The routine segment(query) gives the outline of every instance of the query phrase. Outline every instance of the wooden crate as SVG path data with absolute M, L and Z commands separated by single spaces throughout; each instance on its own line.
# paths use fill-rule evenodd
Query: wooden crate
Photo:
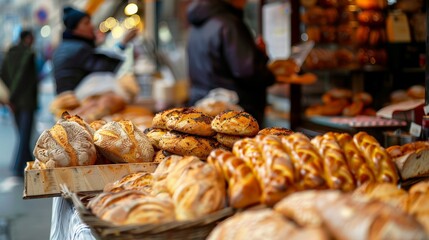
M 138 163 L 116 164 L 95 165 L 46 169 L 41 170 L 32 168 L 34 162 L 27 162 L 25 173 L 23 199 L 61 196 L 61 191 L 60 184 L 64 184 L 72 191 L 76 193 L 87 192 L 98 192 L 102 191 L 105 185 L 115 181 L 130 173 L 141 171 L 150 172 L 154 172 L 157 166 L 157 163 Z

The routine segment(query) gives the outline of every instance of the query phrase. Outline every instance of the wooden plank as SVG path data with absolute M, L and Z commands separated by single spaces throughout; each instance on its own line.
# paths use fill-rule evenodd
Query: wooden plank
M 157 163 L 138 163 L 116 164 L 94 165 L 87 166 L 67 167 L 41 170 L 37 169 L 32 169 L 33 162 L 28 162 L 25 172 L 25 182 L 23 196 L 24 199 L 33 198 L 44 198 L 48 197 L 61 196 L 61 191 L 60 184 L 66 184 L 69 189 L 75 193 L 88 192 L 93 192 L 102 191 L 105 185 L 120 179 L 127 174 L 141 171 L 150 172 L 154 172 L 157 166 Z

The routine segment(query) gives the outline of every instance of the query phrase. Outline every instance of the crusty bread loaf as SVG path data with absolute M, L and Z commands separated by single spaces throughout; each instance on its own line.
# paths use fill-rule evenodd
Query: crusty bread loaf
M 228 185 L 228 197 L 230 206 L 237 208 L 244 208 L 259 203 L 261 198 L 261 190 L 259 184 L 250 167 L 241 159 L 237 157 L 231 152 L 219 149 L 215 149 L 210 154 L 207 161 L 214 166 L 221 175 L 223 175 Z
M 348 167 L 346 158 L 342 149 L 338 144 L 335 137 L 334 133 L 330 132 L 314 137 L 311 141 L 312 144 L 315 145 L 323 159 L 323 163 L 326 181 L 329 188 L 334 189 L 339 189 L 346 192 L 351 191 L 355 189 L 355 182 L 353 176 Z
M 144 131 L 144 133 L 147 137 L 155 149 L 161 149 L 159 145 L 159 142 L 162 136 L 167 133 L 168 130 L 159 128 L 154 128 L 150 127 L 152 128 L 146 128 Z
M 211 123 L 212 129 L 217 132 L 226 134 L 244 136 L 254 136 L 258 133 L 259 129 L 259 125 L 255 118 L 248 113 L 243 111 L 224 111 L 216 116 Z
M 96 120 L 94 121 L 89 124 L 94 131 L 96 131 L 106 124 L 108 122 L 104 120 Z
M 215 136 L 216 140 L 221 144 L 224 146 L 225 146 L 230 149 L 232 149 L 233 145 L 239 140 L 243 138 L 243 136 L 232 135 L 220 133 L 217 133 Z
M 154 160 L 155 163 L 160 163 L 165 159 L 170 156 L 174 154 L 167 152 L 169 151 L 162 150 L 158 150 L 155 155 Z
M 175 131 L 169 131 L 162 136 L 159 142 L 160 149 L 165 150 L 172 153 L 184 156 L 189 155 L 197 156 L 202 159 L 206 159 L 212 150 L 218 147 L 219 143 L 215 139 L 182 133 Z
M 397 185 L 390 183 L 366 182 L 366 183 L 357 188 L 353 193 L 353 197 L 364 198 L 370 200 L 378 200 L 390 205 L 394 207 L 400 208 L 406 212 L 408 208 L 408 193 L 404 190 L 398 187 Z
M 347 133 L 335 133 L 335 137 L 338 143 L 343 150 L 345 154 L 349 168 L 353 175 L 356 181 L 356 185 L 359 186 L 367 182 L 372 182 L 376 181 L 376 179 L 372 169 L 368 165 L 364 157 L 358 149 L 353 141 L 353 137 Z
M 87 206 L 95 216 L 101 217 L 104 213 L 106 211 L 113 206 L 121 201 L 123 201 L 129 199 L 136 199 L 141 198 L 147 196 L 147 194 L 143 192 L 132 190 L 123 190 L 125 191 L 115 192 L 103 192 L 97 195 L 88 202 Z
M 102 154 L 108 159 L 113 162 L 120 163 L 152 162 L 155 154 L 153 147 L 146 135 L 137 128 L 134 125 L 131 121 L 127 120 L 121 121 L 113 121 L 106 124 L 94 133 L 94 142 Z
M 177 112 L 181 112 L 185 110 L 185 108 L 171 108 L 157 113 L 155 114 L 152 120 L 152 128 L 156 128 L 167 129 L 166 123 L 168 114 Z
M 418 141 L 416 142 L 408 143 L 401 146 L 392 146 L 386 149 L 389 154 L 392 158 L 400 174 L 402 180 L 406 180 L 411 178 L 429 176 L 429 164 L 427 164 L 429 157 L 429 142 L 423 141 Z
M 396 167 L 387 151 L 382 147 L 374 137 L 365 132 L 361 131 L 353 136 L 354 142 L 366 159 L 366 161 L 369 165 L 375 174 L 378 182 L 384 182 L 397 183 L 399 178 Z
M 90 124 L 89 124 L 80 117 L 81 116 L 75 115 L 71 115 L 66 111 L 62 114 L 61 118 L 56 122 L 70 121 L 78 123 L 78 124 L 84 128 L 93 136 L 94 132 L 95 132 L 94 128 L 92 128 Z
M 173 111 L 166 115 L 166 125 L 167 129 L 172 130 L 178 131 L 184 133 L 196 135 L 210 137 L 208 136 L 213 136 L 217 133 L 211 128 L 211 124 L 213 117 L 203 114 L 203 113 L 191 108 L 184 108 L 183 111 Z
M 279 138 L 274 135 L 259 135 L 254 138 L 258 145 L 264 159 L 264 165 L 267 170 L 267 174 L 263 181 L 264 186 L 262 194 L 261 202 L 269 206 L 273 205 L 292 192 L 296 191 L 295 181 L 296 181 L 292 160 L 284 148 Z
M 127 190 L 136 190 L 140 191 L 145 192 L 149 195 L 152 191 L 153 183 L 154 182 L 152 173 L 144 172 L 138 172 L 134 173 L 131 173 L 112 183 L 108 184 L 104 187 L 104 191 L 107 192 L 117 192 Z
M 294 133 L 295 132 L 291 130 L 286 128 L 278 127 L 268 127 L 260 130 L 257 134 L 260 135 L 269 135 L 284 136 L 288 136 Z
M 324 178 L 324 173 L 323 160 L 315 147 L 311 143 L 308 137 L 301 133 L 295 133 L 282 138 L 282 143 L 290 156 L 294 165 L 296 175 L 299 180 L 299 187 L 303 189 L 321 189 L 326 188 L 326 182 Z
M 54 98 L 49 107 L 49 109 L 56 117 L 60 118 L 64 111 L 72 110 L 78 108 L 81 104 L 79 100 L 77 98 L 73 91 L 66 91 L 59 94 Z
M 92 137 L 88 130 L 74 121 L 59 121 L 51 128 L 42 132 L 36 143 L 33 153 L 42 168 L 66 167 L 73 166 L 77 166 L 92 165 L 96 162 L 97 154 Z

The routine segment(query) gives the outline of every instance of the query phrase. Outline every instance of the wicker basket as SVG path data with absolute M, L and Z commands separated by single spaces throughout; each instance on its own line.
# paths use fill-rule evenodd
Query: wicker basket
M 91 228 L 93 234 L 97 239 L 116 240 L 152 239 L 151 240 L 161 239 L 165 240 L 170 239 L 190 239 L 195 240 L 206 239 L 209 234 L 219 222 L 234 214 L 234 210 L 231 208 L 226 208 L 214 213 L 192 221 L 179 221 L 161 224 L 128 225 L 126 226 L 117 226 L 102 220 L 97 217 L 89 210 L 85 206 L 81 199 L 76 193 L 72 193 L 65 185 L 61 186 L 64 199 L 65 198 L 71 200 L 79 214 L 80 219 Z

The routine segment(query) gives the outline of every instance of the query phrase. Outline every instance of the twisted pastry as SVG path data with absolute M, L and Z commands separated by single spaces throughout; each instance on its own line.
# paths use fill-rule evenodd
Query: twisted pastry
M 323 160 L 316 149 L 311 143 L 309 138 L 301 133 L 295 133 L 281 139 L 282 143 L 286 148 L 294 164 L 295 169 L 299 172 L 299 176 L 301 179 L 300 183 L 300 187 L 304 189 L 322 189 L 326 187 L 326 183 L 324 178 L 323 165 Z
M 371 168 L 374 172 L 376 176 L 377 181 L 384 182 L 397 183 L 399 178 L 394 164 L 390 156 L 387 152 L 378 142 L 374 137 L 365 132 L 359 132 L 353 136 L 354 142 L 363 154 L 365 157 L 367 162 Z
M 317 136 L 311 140 L 312 144 L 318 148 L 320 154 L 323 158 L 324 164 L 324 170 L 328 186 L 332 189 L 339 189 L 345 191 L 352 191 L 355 187 L 353 176 L 349 170 L 344 152 L 340 147 L 336 141 L 335 136 L 331 131 L 322 135 Z
M 373 170 L 369 166 L 366 161 L 364 157 L 358 149 L 353 140 L 353 138 L 350 134 L 346 133 L 335 133 L 335 137 L 339 145 L 343 150 L 350 170 L 352 173 L 356 181 L 356 186 L 360 186 L 366 182 L 375 182 L 376 180 Z
M 228 184 L 228 197 L 230 205 L 235 208 L 244 208 L 259 203 L 261 196 L 261 191 L 259 183 L 251 169 L 242 159 L 235 156 L 232 152 L 221 149 L 214 149 L 206 160 L 214 166 L 221 175 L 223 175 Z

